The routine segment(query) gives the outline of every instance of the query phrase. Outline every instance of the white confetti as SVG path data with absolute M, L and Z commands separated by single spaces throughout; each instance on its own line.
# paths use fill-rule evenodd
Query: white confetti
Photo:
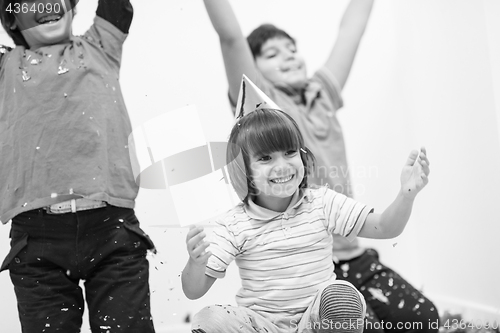
M 66 73 L 70 71 L 68 70 L 70 69 L 64 68 L 61 66 L 59 66 L 58 73 L 58 75 L 61 75 Z
M 22 73 L 22 78 L 24 82 L 29 81 L 31 78 L 25 70 L 23 70 Z
M 389 304 L 389 300 L 383 293 L 381 289 L 369 288 L 368 287 L 368 291 L 372 294 L 373 297 L 381 302 L 388 304 Z

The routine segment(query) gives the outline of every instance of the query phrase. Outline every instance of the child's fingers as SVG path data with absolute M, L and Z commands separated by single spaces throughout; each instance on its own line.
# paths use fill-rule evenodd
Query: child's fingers
M 423 160 L 419 162 L 425 175 L 429 175 L 430 171 L 430 169 L 427 161 L 425 160 Z
M 420 154 L 419 160 L 424 161 L 429 165 L 430 165 L 430 162 L 428 158 L 426 153 L 422 151 Z
M 206 250 L 208 246 L 198 247 L 194 252 L 193 251 L 190 255 L 190 256 L 195 262 L 200 263 L 206 262 L 211 254 L 212 253 Z M 206 254 L 209 253 L 211 253 L 210 254 Z
M 426 156 L 427 156 L 427 152 L 425 147 L 423 145 L 420 149 L 421 153 L 422 153 Z
M 409 155 L 405 164 L 407 166 L 413 166 L 415 163 L 419 153 L 417 150 L 412 150 Z
M 203 228 L 198 228 L 198 230 L 194 229 L 189 231 L 186 241 L 188 252 L 191 254 L 196 248 L 205 243 L 203 240 L 206 236 L 206 234 L 203 230 Z
M 187 242 L 201 232 L 203 232 L 204 229 L 202 227 L 194 226 L 190 226 L 189 230 L 186 236 L 186 242 Z
M 190 239 L 187 241 L 188 249 L 193 250 L 200 245 L 204 243 L 203 240 L 204 239 L 206 235 L 205 232 L 201 232 L 199 233 Z
M 192 252 L 192 256 L 197 259 L 203 256 L 206 252 L 205 253 L 206 249 L 210 246 L 210 243 L 206 242 L 205 242 L 199 246 L 196 247 Z
M 422 174 L 421 177 L 422 181 L 424 185 L 424 186 L 428 184 L 429 181 L 427 176 L 426 174 Z

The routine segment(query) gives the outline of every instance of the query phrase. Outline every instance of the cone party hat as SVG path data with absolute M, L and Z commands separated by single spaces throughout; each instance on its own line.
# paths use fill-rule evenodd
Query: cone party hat
M 237 119 L 253 111 L 265 108 L 276 109 L 281 110 L 281 108 L 275 103 L 263 92 L 244 74 L 243 75 L 242 80 L 238 97 L 235 114 Z

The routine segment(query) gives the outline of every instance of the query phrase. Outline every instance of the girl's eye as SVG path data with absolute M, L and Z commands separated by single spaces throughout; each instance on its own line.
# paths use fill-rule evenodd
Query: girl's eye
M 269 156 L 262 156 L 264 157 L 260 157 L 258 160 L 258 161 L 262 161 L 265 162 L 270 160 L 272 158 Z
M 297 152 L 297 150 L 290 150 L 285 153 L 289 156 L 292 156 L 296 154 Z

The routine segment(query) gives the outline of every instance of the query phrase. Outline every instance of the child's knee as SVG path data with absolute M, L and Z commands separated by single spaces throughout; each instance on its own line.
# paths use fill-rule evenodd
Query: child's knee
M 228 321 L 228 317 L 231 313 L 230 307 L 221 305 L 211 305 L 204 308 L 197 313 L 194 317 L 192 323 L 192 332 L 205 332 L 209 333 L 214 332 L 224 332 L 224 328 Z
M 331 284 L 322 291 L 320 303 L 320 312 L 319 312 L 321 320 L 330 322 L 332 326 L 332 332 L 362 332 L 364 324 L 365 304 L 361 294 L 351 285 L 343 284 Z

